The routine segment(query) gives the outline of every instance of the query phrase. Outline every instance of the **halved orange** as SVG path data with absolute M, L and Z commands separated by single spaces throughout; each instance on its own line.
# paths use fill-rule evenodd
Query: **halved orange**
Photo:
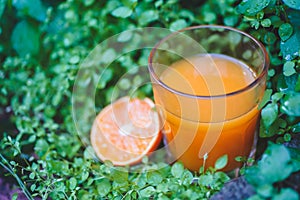
M 147 98 L 143 99 L 131 98 L 127 96 L 121 98 L 104 108 L 97 116 L 93 124 L 90 137 L 92 145 L 97 155 L 102 161 L 109 160 L 115 165 L 123 166 L 135 164 L 141 161 L 144 156 L 149 154 L 157 148 L 161 140 L 161 134 L 159 128 L 159 117 L 157 112 L 153 109 L 155 105 L 151 99 Z

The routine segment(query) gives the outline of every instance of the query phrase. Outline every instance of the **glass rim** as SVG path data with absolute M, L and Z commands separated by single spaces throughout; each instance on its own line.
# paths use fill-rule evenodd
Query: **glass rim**
M 168 35 L 159 41 L 152 49 L 149 56 L 148 61 L 148 69 L 153 78 L 164 88 L 173 93 L 182 96 L 192 98 L 203 99 L 220 98 L 224 97 L 233 96 L 249 90 L 258 84 L 264 77 L 267 73 L 269 65 L 269 58 L 268 54 L 264 45 L 251 35 L 240 30 L 235 28 L 221 25 L 200 25 L 196 26 L 191 26 L 174 32 Z M 198 29 L 214 29 L 212 28 L 220 29 L 224 29 L 224 30 L 236 32 L 242 35 L 247 37 L 253 41 L 262 52 L 264 60 L 263 63 L 263 68 L 260 74 L 256 77 L 255 76 L 255 80 L 245 87 L 242 88 L 232 92 L 223 94 L 215 95 L 196 95 L 182 92 L 175 89 L 167 85 L 159 78 L 155 72 L 152 63 L 153 65 L 153 57 L 161 44 L 170 38 L 180 33 L 187 31 Z

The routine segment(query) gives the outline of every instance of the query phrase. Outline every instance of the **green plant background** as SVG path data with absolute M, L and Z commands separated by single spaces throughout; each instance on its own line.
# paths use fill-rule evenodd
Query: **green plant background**
M 226 161 L 226 156 L 219 159 L 215 167 L 205 171 L 199 168 L 199 173 L 195 174 L 185 169 L 179 162 L 171 166 L 164 163 L 150 163 L 146 157 L 140 167 L 142 173 L 138 174 L 127 173 L 128 167 L 114 169 L 109 162 L 100 164 L 90 152 L 91 147 L 79 139 L 72 118 L 71 106 L 72 88 L 81 62 L 97 44 L 117 33 L 139 27 L 161 27 L 176 30 L 193 25 L 206 24 L 221 24 L 238 28 L 249 33 L 258 39 L 265 45 L 270 56 L 271 65 L 268 74 L 267 92 L 261 105 L 262 111 L 258 148 L 262 159 L 252 167 L 246 167 L 242 172 L 250 183 L 256 188 L 257 194 L 252 199 L 296 199 L 300 196 L 291 188 L 277 188 L 274 184 L 287 178 L 290 174 L 299 171 L 299 149 L 289 149 L 280 144 L 292 141 L 300 131 L 300 68 L 300 2 L 291 0 L 250 0 L 246 1 L 226 0 L 187 1 L 169 0 L 111 0 L 107 1 L 83 0 L 53 1 L 29 0 L 0 0 L 0 109 L 1 133 L 0 138 L 1 166 L 6 169 L 6 174 L 15 177 L 25 194 L 30 198 L 36 197 L 58 199 L 150 199 L 207 199 L 222 188 L 223 183 L 231 179 L 228 175 L 217 171 Z M 98 112 L 109 103 L 113 90 L 121 91 L 144 79 L 137 74 L 132 80 L 127 80 L 122 84 L 123 88 L 115 86 L 116 80 L 124 73 L 137 66 L 147 63 L 149 50 L 140 50 L 123 56 L 111 64 L 102 80 L 97 83 L 96 110 Z M 145 87 L 138 91 L 138 96 L 152 96 L 151 88 Z M 130 41 L 138 44 L 139 40 L 131 35 L 123 35 L 119 41 Z M 104 53 L 106 61 L 116 52 L 108 48 Z M 83 84 L 87 86 L 93 81 L 93 77 L 87 77 Z M 90 120 L 91 115 L 87 114 L 82 109 L 82 116 Z M 242 163 L 247 161 L 242 158 L 238 158 Z M 91 127 L 83 127 L 88 131 Z M 274 169 L 277 173 L 270 173 Z

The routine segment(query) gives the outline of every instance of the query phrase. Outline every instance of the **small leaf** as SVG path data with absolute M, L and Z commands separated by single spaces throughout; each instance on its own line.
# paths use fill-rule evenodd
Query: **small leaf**
M 81 181 L 85 181 L 89 176 L 89 172 L 85 171 L 81 174 Z
M 156 171 L 151 171 L 147 173 L 147 181 L 149 184 L 156 185 L 160 183 L 161 183 L 161 182 L 163 179 L 162 175 L 158 172 Z
M 273 184 L 279 181 L 286 179 L 295 169 L 291 162 L 291 158 L 290 154 L 288 150 L 284 145 L 280 145 L 271 143 L 270 142 L 260 161 L 258 161 L 258 164 L 250 167 L 246 169 L 245 176 L 249 183 L 255 186 L 261 186 L 269 184 Z
M 112 169 L 111 174 L 114 179 L 115 182 L 122 183 L 128 181 L 128 172 L 124 170 L 126 169 L 120 167 L 116 167 Z
M 285 136 L 283 137 L 285 142 L 289 142 L 291 139 L 291 134 L 287 133 L 283 135 Z
M 268 6 L 271 0 L 243 0 L 237 7 L 237 11 L 242 14 L 249 15 L 253 16 L 254 15 L 263 9 Z
M 227 164 L 228 160 L 228 156 L 227 154 L 225 155 L 221 156 L 223 157 L 218 158 L 216 162 L 215 163 L 215 169 L 219 170 L 224 168 Z
M 16 192 L 14 193 L 13 194 L 11 200 L 17 200 L 18 198 L 18 193 Z
M 269 104 L 264 108 L 262 110 L 261 114 L 263 123 L 266 128 L 270 127 L 271 125 L 276 119 L 278 115 L 278 105 L 275 103 L 271 103 Z
M 266 90 L 262 99 L 258 107 L 259 110 L 265 106 L 270 100 L 272 92 L 273 92 L 272 89 L 266 89 Z
M 210 174 L 203 174 L 205 175 L 201 175 L 198 180 L 198 184 L 201 185 L 206 186 L 210 186 L 213 182 L 213 176 Z
M 173 165 L 171 169 L 171 172 L 174 177 L 179 178 L 181 177 L 184 171 L 184 167 L 182 163 L 177 162 L 174 164 Z
M 157 11 L 155 10 L 148 10 L 144 12 L 143 12 L 140 16 L 138 20 L 141 25 L 143 26 L 149 24 L 149 23 L 154 21 L 158 19 L 159 19 L 159 15 Z
M 30 180 L 31 179 L 34 179 L 35 177 L 35 173 L 33 172 L 32 171 L 29 175 Z
M 288 61 L 284 63 L 283 70 L 283 74 L 286 76 L 290 76 L 296 73 L 295 67 L 295 63 L 291 61 Z
M 300 122 L 296 124 L 291 127 L 292 132 L 295 133 L 300 133 Z
M 97 188 L 98 194 L 102 197 L 108 196 L 107 195 L 111 190 L 111 185 L 110 181 L 106 178 L 104 178 L 98 181 L 97 182 Z
M 285 96 L 282 100 L 281 108 L 283 112 L 290 116 L 294 116 L 296 117 L 300 116 L 300 93 L 294 92 L 290 92 L 285 95 Z
M 280 100 L 284 95 L 284 93 L 282 92 L 275 92 L 277 93 L 273 94 L 271 98 L 274 103 Z
M 133 35 L 132 32 L 133 31 L 125 31 L 121 33 L 120 34 L 117 39 L 118 42 L 125 42 L 131 39 Z
M 284 3 L 291 8 L 298 10 L 300 10 L 300 1 L 296 0 L 283 0 Z
M 98 89 L 102 89 L 106 87 L 107 83 L 111 80 L 113 76 L 113 72 L 111 68 L 106 68 L 101 75 L 98 83 L 97 86 Z
M 263 40 L 263 42 L 266 44 L 270 45 L 274 44 L 277 39 L 275 34 L 272 32 L 268 32 L 264 35 Z
M 171 30 L 176 31 L 184 28 L 187 27 L 187 24 L 185 20 L 182 19 L 178 19 L 180 20 L 177 20 L 173 22 L 170 24 L 170 28 Z
M 75 189 L 77 184 L 77 180 L 73 177 L 69 179 L 69 187 L 72 191 L 73 190 Z
M 241 156 L 237 156 L 236 158 L 235 156 L 235 160 L 238 162 L 245 162 L 245 158 Z
M 271 25 L 272 24 L 270 19 L 266 18 L 267 19 L 262 20 L 261 25 L 264 27 L 270 27 Z
M 46 9 L 40 0 L 13 0 L 13 4 L 17 9 L 19 11 L 26 15 L 28 15 L 36 19 L 36 20 L 43 21 L 46 19 Z
M 266 185 L 262 185 L 257 188 L 256 191 L 259 195 L 265 198 L 267 198 L 271 196 L 273 192 L 273 188 L 272 185 L 268 184 L 264 184 Z
M 285 41 L 290 38 L 293 33 L 293 29 L 292 25 L 288 23 L 283 23 L 285 24 L 281 24 L 278 30 L 278 33 L 282 41 Z
M 101 61 L 105 63 L 109 63 L 113 61 L 114 61 L 114 60 L 116 57 L 117 56 L 115 50 L 112 48 L 108 48 L 110 49 L 105 50 L 102 55 L 102 59 Z
M 144 198 L 148 198 L 154 194 L 155 192 L 155 188 L 153 186 L 149 186 L 145 188 L 141 190 L 140 189 L 140 193 L 139 191 L 141 197 Z
M 32 184 L 30 187 L 30 190 L 33 192 L 36 188 L 36 184 Z
M 190 171 L 186 170 L 185 170 L 183 174 L 181 180 L 182 178 L 183 185 L 189 186 L 192 182 L 193 180 L 193 175 Z
M 13 47 L 17 52 L 20 56 L 24 57 L 28 54 L 32 54 L 33 55 L 38 54 L 39 48 L 39 39 L 40 35 L 38 30 L 36 26 L 34 26 L 30 23 L 24 20 L 20 22 L 15 26 L 15 27 L 12 34 L 11 39 Z
M 294 30 L 294 32 L 290 38 L 285 41 L 282 41 L 280 44 L 280 49 L 284 59 L 287 60 L 292 60 L 298 56 L 299 56 L 300 42 L 300 28 L 299 30 L 298 28 Z
M 85 6 L 87 6 L 87 7 L 93 4 L 95 0 L 86 0 L 84 1 L 83 1 Z
M 119 7 L 112 11 L 112 15 L 116 17 L 125 18 L 126 18 L 132 15 L 133 12 L 132 9 L 129 8 L 124 6 L 120 6 L 122 7 Z
M 42 139 L 38 139 L 36 143 L 34 149 L 38 156 L 40 157 L 44 156 L 47 151 L 48 151 L 49 147 L 49 145 L 46 140 Z
M 216 179 L 222 182 L 223 183 L 224 183 L 230 180 L 230 178 L 225 172 L 219 171 L 217 173 L 216 171 L 214 175 L 215 179 Z
M 235 15 L 230 15 L 232 16 L 228 16 L 224 17 L 224 24 L 227 26 L 234 26 L 238 23 L 239 19 L 239 17 Z

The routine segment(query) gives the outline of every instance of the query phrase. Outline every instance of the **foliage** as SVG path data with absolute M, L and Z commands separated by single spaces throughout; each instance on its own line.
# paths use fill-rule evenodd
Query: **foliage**
M 257 199 L 294 199 L 299 199 L 299 194 L 291 188 L 276 188 L 274 184 L 282 181 L 289 177 L 293 172 L 299 171 L 300 167 L 300 154 L 299 149 L 289 149 L 281 145 L 270 143 L 262 157 L 262 159 L 255 165 L 247 168 L 245 172 L 246 180 L 255 187 L 257 194 L 251 197 L 250 200 Z M 294 152 L 291 156 L 291 151 Z M 295 155 L 295 151 L 297 152 Z
M 267 0 L 263 1 L 244 1 L 237 6 L 237 11 L 243 15 L 243 21 L 248 22 L 252 28 L 250 33 L 262 41 L 266 47 L 270 57 L 271 66 L 269 72 L 268 88 L 262 101 L 260 107 L 264 107 L 261 114 L 262 116 L 261 120 L 260 133 L 260 137 L 272 137 L 276 138 L 278 142 L 290 141 L 293 133 L 297 133 L 296 127 L 299 127 L 300 117 L 299 107 L 300 103 L 299 92 L 300 87 L 299 62 L 300 64 L 299 55 L 300 43 L 299 39 L 300 29 L 300 24 L 299 20 L 300 13 L 299 8 L 290 1 L 284 1 L 284 4 L 275 0 Z
M 289 0 L 280 1 L 274 0 L 249 0 L 238 3 L 234 0 L 208 0 L 202 3 L 194 1 L 161 0 L 83 1 L 64 1 L 16 0 L 12 1 L 0 0 L 0 105 L 1 134 L 0 139 L 1 165 L 15 176 L 25 192 L 33 197 L 67 199 L 91 199 L 95 198 L 136 199 L 137 197 L 166 199 L 171 198 L 185 198 L 206 199 L 221 188 L 223 183 L 229 180 L 227 175 L 215 170 L 222 168 L 226 162 L 226 157 L 220 158 L 215 167 L 194 175 L 178 163 L 171 166 L 161 163 L 145 162 L 139 166 L 142 173 L 131 173 L 129 168 L 113 168 L 110 163 L 101 163 L 96 160 L 87 141 L 81 141 L 72 120 L 71 105 L 72 88 L 81 62 L 98 43 L 115 34 L 138 27 L 148 26 L 169 28 L 175 30 L 194 25 L 205 24 L 222 24 L 235 27 L 247 31 L 265 44 L 270 55 L 271 65 L 269 70 L 268 89 L 261 105 L 263 109 L 260 136 L 279 142 L 292 140 L 294 134 L 300 132 L 299 94 L 300 90 L 299 61 L 300 38 L 299 5 Z M 126 84 L 122 84 L 124 88 L 115 86 L 115 81 L 125 72 L 131 70 L 134 66 L 146 64 L 149 51 L 147 49 L 124 55 L 113 63 L 106 73 L 106 79 L 98 84 L 96 111 L 100 111 L 109 102 L 113 88 L 121 91 L 125 89 Z M 265 155 L 274 155 L 273 150 L 280 154 L 287 151 L 274 145 Z M 145 88 L 140 91 L 141 95 L 151 95 L 151 88 Z M 262 165 L 271 166 L 266 163 L 255 168 L 257 175 L 264 172 Z M 119 41 L 129 41 L 132 36 L 123 34 Z M 114 52 L 110 49 L 106 49 L 106 62 Z M 279 191 L 278 195 L 291 194 L 290 189 Z M 142 79 L 138 74 L 134 74 L 133 79 L 128 82 Z M 89 113 L 83 112 L 83 117 L 90 117 Z M 87 77 L 85 84 L 89 85 L 91 80 Z M 278 168 L 289 166 L 284 159 L 285 163 Z M 290 174 L 285 174 L 284 178 Z

